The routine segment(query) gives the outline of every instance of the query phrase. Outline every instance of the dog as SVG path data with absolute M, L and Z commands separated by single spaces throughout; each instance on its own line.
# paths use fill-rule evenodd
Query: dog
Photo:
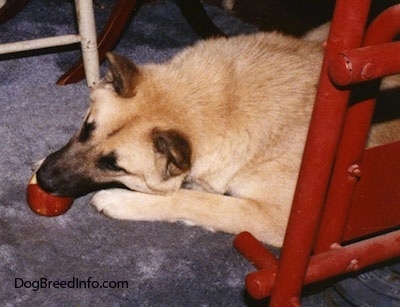
M 321 43 L 313 39 L 299 39 L 272 32 L 205 40 L 185 49 L 165 63 L 138 65 L 119 55 L 108 53 L 109 71 L 103 80 L 90 91 L 91 104 L 82 126 L 64 147 L 46 158 L 37 173 L 39 185 L 46 191 L 60 195 L 77 197 L 97 190 L 90 203 L 99 211 L 110 217 L 120 219 L 154 221 L 183 222 L 189 225 L 199 225 L 211 230 L 236 234 L 248 230 L 261 241 L 276 246 L 282 245 L 300 165 L 318 82 L 323 54 Z M 370 146 L 390 141 L 400 134 L 400 120 L 373 128 L 369 142 Z

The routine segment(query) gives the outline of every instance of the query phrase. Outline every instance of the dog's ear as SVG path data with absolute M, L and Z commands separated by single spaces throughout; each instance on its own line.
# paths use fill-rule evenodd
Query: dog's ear
M 170 130 L 162 131 L 155 129 L 152 134 L 153 145 L 157 155 L 158 155 L 156 163 L 162 165 L 158 165 L 159 167 L 163 167 L 165 171 L 164 176 L 165 179 L 183 174 L 189 170 L 191 166 L 191 147 L 189 142 L 185 136 L 178 132 L 174 130 Z
M 106 57 L 109 63 L 109 72 L 107 73 L 106 80 L 111 83 L 116 93 L 121 96 L 125 98 L 129 98 L 135 96 L 136 92 L 136 87 L 139 81 L 140 75 L 139 70 L 135 64 L 128 59 L 110 52 L 106 53 Z

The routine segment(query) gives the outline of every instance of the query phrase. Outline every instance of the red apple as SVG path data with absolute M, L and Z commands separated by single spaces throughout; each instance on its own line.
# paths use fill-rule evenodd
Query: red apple
M 61 215 L 62 214 L 69 210 L 73 202 L 73 198 L 67 197 L 62 197 L 58 196 L 48 193 L 41 189 L 37 182 L 36 174 L 34 174 L 28 184 L 27 189 L 27 201 L 29 206 L 33 212 L 40 215 L 49 217 Z

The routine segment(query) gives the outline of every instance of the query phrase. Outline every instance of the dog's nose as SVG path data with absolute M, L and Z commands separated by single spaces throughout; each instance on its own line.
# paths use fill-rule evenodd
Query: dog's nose
M 37 180 L 40 187 L 44 190 L 49 193 L 56 194 L 57 192 L 57 184 L 54 179 L 55 177 L 54 171 L 51 169 L 47 163 L 43 163 L 37 172 Z

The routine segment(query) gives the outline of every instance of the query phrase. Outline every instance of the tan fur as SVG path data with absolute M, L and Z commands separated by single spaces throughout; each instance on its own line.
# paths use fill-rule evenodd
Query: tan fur
M 132 190 L 116 189 L 103 190 L 95 194 L 91 202 L 98 210 L 109 216 L 121 219 L 177 221 L 204 226 L 209 229 L 233 233 L 248 230 L 262 241 L 279 247 L 282 243 L 298 173 L 320 70 L 323 49 L 318 42 L 295 39 L 275 33 L 266 33 L 203 41 L 183 51 L 166 63 L 145 65 L 134 69 L 138 72 L 127 77 L 134 83 L 123 96 L 116 94 L 115 80 L 123 76 L 112 76 L 91 93 L 92 104 L 86 121 L 96 123 L 96 128 L 88 143 L 87 160 L 112 151 L 118 156 L 118 165 L 126 172 L 100 172 L 87 165 L 86 173 L 92 172 L 98 182 L 117 181 Z M 385 133 L 385 142 L 400 134 L 400 125 L 398 120 L 387 131 L 384 125 L 373 136 L 381 137 Z M 110 54 L 111 65 L 120 61 Z M 80 162 L 93 165 L 89 160 Z

